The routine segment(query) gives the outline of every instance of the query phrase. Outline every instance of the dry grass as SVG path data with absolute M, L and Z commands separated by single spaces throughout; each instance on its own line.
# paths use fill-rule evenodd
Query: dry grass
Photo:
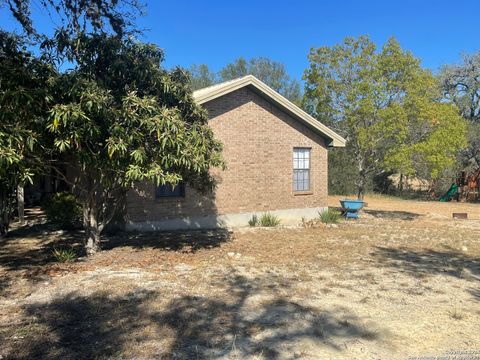
M 452 311 L 451 309 L 448 313 L 448 314 L 452 319 L 457 320 L 463 320 L 465 316 L 466 315 L 462 312 L 456 307 L 454 307 Z
M 94 257 L 71 263 L 57 263 L 51 253 L 56 246 L 78 249 L 81 233 L 58 233 L 42 226 L 17 230 L 0 245 L 0 355 L 4 358 L 140 358 L 194 359 L 199 358 L 236 358 L 267 359 L 274 358 L 403 359 L 411 355 L 439 353 L 453 349 L 472 349 L 480 342 L 479 316 L 480 248 L 480 205 L 466 204 L 402 201 L 389 198 L 367 198 L 368 207 L 360 220 L 341 222 L 338 227 L 314 227 L 291 229 L 242 229 L 232 232 L 203 232 L 124 236 L 113 238 L 103 245 L 106 249 Z M 451 212 L 468 212 L 471 220 L 451 220 Z M 332 197 L 330 206 L 337 206 L 338 198 Z

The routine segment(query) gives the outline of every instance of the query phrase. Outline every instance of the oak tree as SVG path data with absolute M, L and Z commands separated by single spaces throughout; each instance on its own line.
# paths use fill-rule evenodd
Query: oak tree
M 444 66 L 441 71 L 440 78 L 445 97 L 458 106 L 462 115 L 468 122 L 469 131 L 468 132 L 468 146 L 465 150 L 461 152 L 459 160 L 462 162 L 464 167 L 473 166 L 479 169 L 480 165 L 480 52 L 472 55 L 465 55 L 461 64 Z
M 455 106 L 442 103 L 438 87 L 432 74 L 421 68 L 420 61 L 410 53 L 402 50 L 396 39 L 391 38 L 378 52 L 375 44 L 366 36 L 356 38 L 346 38 L 343 43 L 330 47 L 312 49 L 309 56 L 310 66 L 305 72 L 306 89 L 304 103 L 307 109 L 321 121 L 334 127 L 345 136 L 356 167 L 356 182 L 358 198 L 363 199 L 368 179 L 385 171 L 407 172 L 411 174 L 427 173 L 431 180 L 435 180 L 443 169 L 451 165 L 458 151 L 465 146 L 465 126 Z

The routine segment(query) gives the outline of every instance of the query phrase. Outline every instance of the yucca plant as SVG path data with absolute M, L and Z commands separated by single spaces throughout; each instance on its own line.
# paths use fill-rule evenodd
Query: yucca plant
M 275 215 L 267 212 L 267 213 L 262 214 L 259 220 L 260 225 L 266 227 L 273 227 L 278 226 L 281 222 L 281 220 Z
M 57 262 L 71 262 L 75 260 L 76 260 L 77 256 L 76 252 L 71 248 L 69 249 L 63 249 L 55 248 L 52 252 L 53 255 Z
M 341 215 L 339 211 L 331 209 L 328 209 L 318 214 L 321 222 L 327 224 L 331 224 L 338 223 L 341 217 Z

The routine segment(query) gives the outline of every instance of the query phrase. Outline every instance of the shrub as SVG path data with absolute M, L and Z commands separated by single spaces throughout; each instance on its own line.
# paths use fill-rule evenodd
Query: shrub
M 56 193 L 45 203 L 44 208 L 48 221 L 49 221 L 58 225 L 63 229 L 72 229 L 81 219 L 81 208 L 73 194 L 66 192 Z
M 323 223 L 327 224 L 332 223 L 336 223 L 340 220 L 341 216 L 340 212 L 336 210 L 328 209 L 324 211 L 320 213 L 319 212 L 320 221 Z
M 258 222 L 258 217 L 255 213 L 253 216 L 252 214 L 252 218 L 248 221 L 248 223 L 250 227 L 254 227 L 257 226 L 259 221 Z
M 274 227 L 279 225 L 281 221 L 277 216 L 267 212 L 267 213 L 262 214 L 259 220 L 260 225 L 266 227 Z
M 76 252 L 72 249 L 61 249 L 55 248 L 52 252 L 53 255 L 58 262 L 70 262 L 74 261 L 77 257 L 77 256 Z

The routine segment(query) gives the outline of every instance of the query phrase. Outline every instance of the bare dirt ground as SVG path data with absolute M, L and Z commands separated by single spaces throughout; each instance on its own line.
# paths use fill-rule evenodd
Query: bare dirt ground
M 103 246 L 105 250 L 92 258 L 64 264 L 56 263 L 51 253 L 54 247 L 79 246 L 81 232 L 58 232 L 46 225 L 37 225 L 16 229 L 0 245 L 0 359 L 27 358 L 89 359 L 93 358 L 240 359 L 405 359 L 412 356 L 480 349 L 480 205 L 410 201 L 367 196 L 368 207 L 361 220 L 344 222 L 328 227 L 320 225 L 308 228 L 239 229 L 232 232 L 220 231 L 144 235 L 132 234 L 109 238 Z M 468 212 L 470 220 L 452 220 L 451 212 Z M 339 197 L 330 197 L 331 206 L 337 206 Z

